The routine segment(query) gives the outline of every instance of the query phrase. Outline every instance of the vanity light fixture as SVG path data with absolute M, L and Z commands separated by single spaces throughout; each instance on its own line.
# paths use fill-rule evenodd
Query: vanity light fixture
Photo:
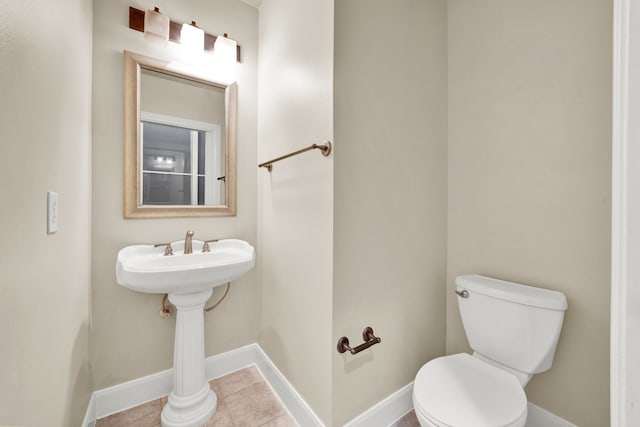
M 144 33 L 146 28 L 146 17 L 149 13 L 158 11 L 156 7 L 154 11 L 147 11 L 139 9 L 133 7 L 129 7 L 129 28 Z M 169 20 L 169 33 L 168 40 L 178 44 L 184 43 L 181 36 L 183 24 Z M 213 52 L 217 39 L 222 36 L 215 36 L 204 32 L 204 42 L 203 44 L 205 52 Z M 236 47 L 236 61 L 241 63 L 241 48 L 238 44 Z
M 195 21 L 192 21 L 191 24 L 183 23 L 181 31 L 181 38 L 180 42 L 183 47 L 188 50 L 195 53 L 203 52 L 204 48 L 204 37 L 205 33 L 202 29 L 198 27 Z
M 236 81 L 236 59 L 237 45 L 236 41 L 230 39 L 226 33 L 223 35 L 217 37 L 214 45 L 213 54 L 217 64 L 218 64 L 218 72 L 222 81 L 231 82 Z
M 172 156 L 155 156 L 154 161 L 154 162 L 159 163 L 165 162 L 170 164 L 174 162 L 175 160 L 176 159 Z
M 218 36 L 214 44 L 214 54 L 218 56 L 222 61 L 229 63 L 235 63 L 236 61 L 237 44 L 236 41 L 229 38 L 227 32 L 222 36 Z
M 146 10 L 144 17 L 144 28 L 145 38 L 154 41 L 164 44 L 168 43 L 170 28 L 170 18 L 160 12 L 159 8 L 155 7 L 154 10 Z

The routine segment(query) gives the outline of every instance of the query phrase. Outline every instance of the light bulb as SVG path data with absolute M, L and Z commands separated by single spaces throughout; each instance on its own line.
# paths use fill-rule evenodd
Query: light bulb
M 152 10 L 147 10 L 145 13 L 145 23 L 144 21 L 145 38 L 161 43 L 165 44 L 168 42 L 169 36 L 170 20 L 168 16 L 161 13 L 157 7 Z
M 226 83 L 230 83 L 236 81 L 237 46 L 237 44 L 234 40 L 227 38 L 226 34 L 223 36 L 218 36 L 215 41 L 213 53 L 216 65 L 216 75 L 218 75 L 220 80 Z
M 180 43 L 185 49 L 195 53 L 204 51 L 204 32 L 202 29 L 198 28 L 195 21 L 190 24 L 184 23 L 181 30 L 181 38 Z

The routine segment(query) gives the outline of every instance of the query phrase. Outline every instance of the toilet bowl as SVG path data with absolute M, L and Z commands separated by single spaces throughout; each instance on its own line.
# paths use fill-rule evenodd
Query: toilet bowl
M 515 376 L 465 353 L 461 353 L 435 359 L 429 362 L 420 369 L 415 379 L 413 397 L 415 413 L 422 426 L 437 427 L 461 426 L 486 427 L 520 427 L 525 425 L 527 414 L 527 400 L 523 388 Z
M 422 427 L 520 427 L 525 425 L 527 417 L 527 400 L 524 388 L 533 374 L 543 372 L 551 368 L 567 305 L 566 298 L 563 293 L 475 275 L 456 277 L 458 301 L 465 331 L 474 355 L 460 353 L 433 359 L 421 367 L 414 380 L 413 399 L 415 413 Z

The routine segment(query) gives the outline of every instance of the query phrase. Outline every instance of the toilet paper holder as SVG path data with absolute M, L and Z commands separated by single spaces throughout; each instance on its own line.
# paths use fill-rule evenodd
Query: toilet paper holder
M 339 353 L 344 353 L 348 351 L 353 355 L 354 355 L 376 344 L 381 342 L 381 338 L 374 335 L 374 331 L 371 327 L 367 326 L 363 331 L 362 337 L 365 342 L 353 348 L 349 344 L 349 338 L 342 336 L 338 341 L 337 345 L 337 349 Z

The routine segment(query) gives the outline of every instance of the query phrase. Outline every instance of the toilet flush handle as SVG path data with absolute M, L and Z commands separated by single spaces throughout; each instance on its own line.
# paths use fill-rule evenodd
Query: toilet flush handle
M 461 291 L 455 290 L 455 293 L 459 296 L 463 298 L 468 298 L 469 296 L 469 292 L 467 290 L 463 290 Z

